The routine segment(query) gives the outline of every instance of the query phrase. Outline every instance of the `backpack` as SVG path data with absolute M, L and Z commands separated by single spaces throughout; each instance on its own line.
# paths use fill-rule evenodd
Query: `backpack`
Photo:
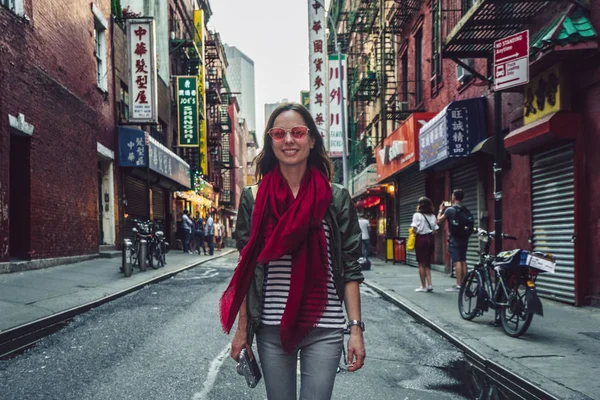
M 468 239 L 474 231 L 474 218 L 470 211 L 466 207 L 462 206 L 453 206 L 455 210 L 453 218 L 449 222 L 449 230 L 452 235 L 459 238 Z
M 204 219 L 200 218 L 195 221 L 194 222 L 194 232 L 197 233 L 202 233 L 204 232 L 203 225 L 203 220 Z

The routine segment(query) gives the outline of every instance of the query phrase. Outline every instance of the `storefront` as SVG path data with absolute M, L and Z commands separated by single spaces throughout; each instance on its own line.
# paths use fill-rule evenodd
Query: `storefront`
M 429 171 L 432 184 L 429 195 L 437 208 L 442 201 L 449 201 L 453 189 L 462 189 L 465 195 L 463 203 L 470 211 L 476 219 L 475 226 L 479 227 L 486 216 L 484 189 L 484 180 L 481 172 L 484 166 L 472 154 L 475 147 L 487 138 L 486 130 L 485 101 L 483 97 L 463 100 L 454 101 L 447 106 L 430 121 L 422 127 L 419 137 L 420 159 L 419 167 L 422 172 Z M 479 242 L 474 234 L 469 241 L 467 255 L 467 264 L 470 269 L 478 260 Z M 436 241 L 436 258 L 439 262 L 443 256 L 450 271 L 451 261 L 447 257 L 445 236 L 441 235 Z
M 436 114 L 430 113 L 414 113 L 407 120 L 378 146 L 376 150 L 377 170 L 377 177 L 379 185 L 387 183 L 395 187 L 395 201 L 391 206 L 395 211 L 395 215 L 385 233 L 386 238 L 398 237 L 406 238 L 412 222 L 412 217 L 416 210 L 417 202 L 419 198 L 426 195 L 426 175 L 418 170 L 419 151 L 417 143 L 421 126 Z M 415 252 L 407 252 L 407 265 L 417 266 Z
M 362 214 L 370 223 L 369 235 L 370 233 L 370 254 L 377 254 L 377 237 L 379 214 L 379 206 L 382 202 L 381 194 L 385 195 L 377 185 L 377 179 L 376 164 L 371 164 L 360 173 L 353 178 L 349 187 L 350 193 L 359 214 Z
M 175 220 L 170 203 L 171 192 L 182 189 L 187 189 L 191 187 L 189 165 L 180 158 L 142 130 L 120 126 L 118 130 L 119 140 L 119 164 L 122 176 L 122 181 L 123 226 L 124 238 L 131 238 L 134 225 L 128 221 L 132 219 L 151 220 L 158 224 L 169 238 L 174 231 L 172 225 Z

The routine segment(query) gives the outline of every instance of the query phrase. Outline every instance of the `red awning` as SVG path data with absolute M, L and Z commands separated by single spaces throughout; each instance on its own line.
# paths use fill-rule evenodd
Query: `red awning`
M 575 139 L 581 134 L 583 125 L 580 113 L 562 112 L 556 112 L 511 132 L 505 138 L 505 147 L 511 154 L 527 154 L 541 147 L 563 140 Z

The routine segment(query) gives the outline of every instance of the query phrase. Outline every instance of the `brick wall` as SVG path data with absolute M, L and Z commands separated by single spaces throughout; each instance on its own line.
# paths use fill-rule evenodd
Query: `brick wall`
M 89 2 L 72 3 L 55 0 L 46 2 L 26 2 L 25 11 L 31 21 L 26 22 L 0 7 L 0 144 L 0 261 L 7 261 L 9 256 L 8 240 L 10 228 L 30 231 L 31 239 L 29 257 L 33 259 L 68 256 L 92 253 L 98 250 L 97 141 L 114 150 L 114 111 L 112 97 L 112 72 L 110 68 L 110 41 L 107 43 L 109 67 L 107 76 L 109 93 L 104 93 L 97 88 L 94 52 L 94 19 Z M 9 190 L 9 153 L 11 139 L 8 127 L 8 113 L 15 116 L 20 113 L 35 127 L 30 147 L 31 202 L 29 206 L 31 223 L 24 227 L 17 221 L 10 227 L 8 218 Z M 97 0 L 96 5 L 110 23 L 110 0 Z M 106 39 L 111 40 L 109 30 Z

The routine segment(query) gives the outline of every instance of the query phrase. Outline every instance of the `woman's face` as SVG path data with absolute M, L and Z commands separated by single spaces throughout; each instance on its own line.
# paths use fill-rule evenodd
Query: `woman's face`
M 278 115 L 274 121 L 273 128 L 282 128 L 288 130 L 283 140 L 278 140 L 272 139 L 272 147 L 275 155 L 282 167 L 289 167 L 306 165 L 311 149 L 314 147 L 315 141 L 311 136 L 311 132 L 298 139 L 293 138 L 289 130 L 298 126 L 307 126 L 303 118 L 298 112 L 291 110 L 287 110 Z

